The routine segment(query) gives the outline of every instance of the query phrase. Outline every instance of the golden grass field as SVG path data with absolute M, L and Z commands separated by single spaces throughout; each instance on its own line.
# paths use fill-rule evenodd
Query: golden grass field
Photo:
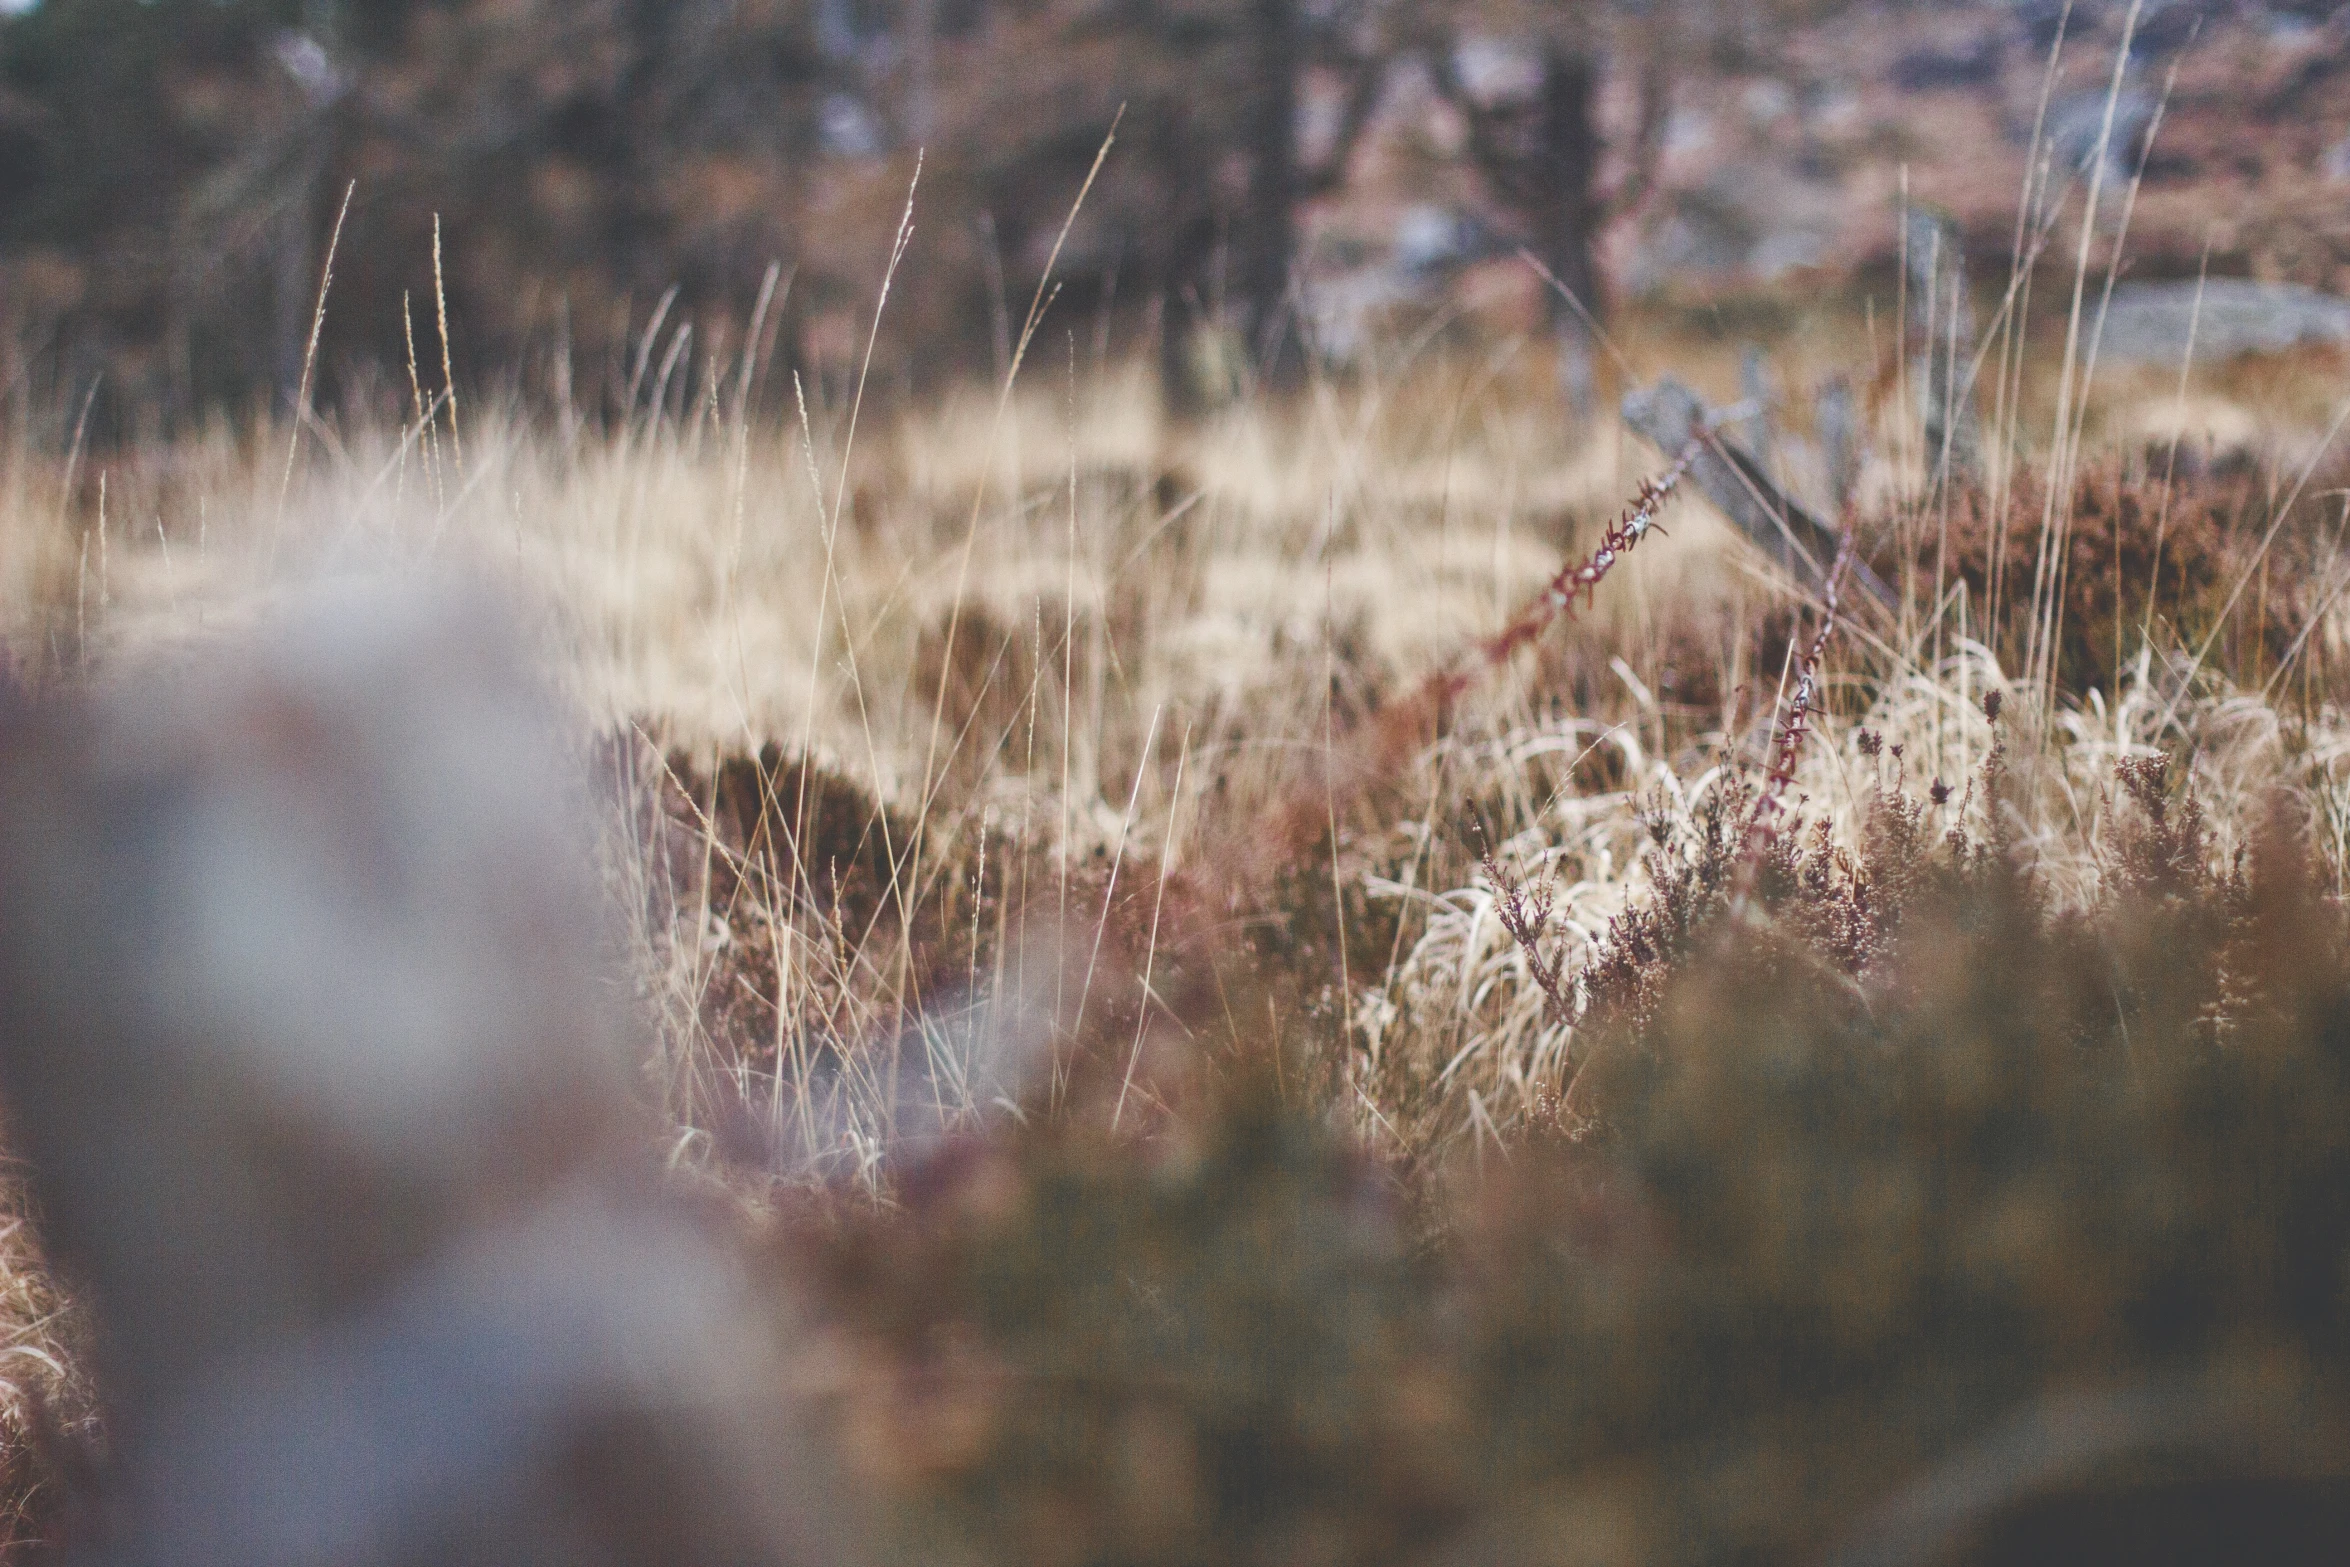
M 163 447 L 91 452 L 26 435 L 0 453 L 0 629 L 18 677 L 37 686 L 180 656 L 320 575 L 395 571 L 487 578 L 517 607 L 567 704 L 607 805 L 606 861 L 675 1163 L 766 1205 L 807 1186 L 891 1206 L 906 1053 L 927 1052 L 948 1126 L 984 1123 L 996 1098 L 1113 1104 L 1112 1125 L 1181 1142 L 1215 940 L 1247 952 L 1259 1017 L 1219 1025 L 1311 1070 L 1314 1107 L 1425 1202 L 1575 1118 L 1585 1020 L 1549 1003 L 1493 878 L 1555 888 L 1556 947 L 1572 976 L 1652 884 L 1650 819 L 1687 825 L 1761 778 L 1818 609 L 1691 494 L 1590 599 L 1362 779 L 1331 764 L 1437 669 L 1497 630 L 1668 461 L 1608 419 L 1568 420 L 1540 343 L 1399 345 L 1384 362 L 1275 406 L 1247 397 L 1189 428 L 1163 420 L 1146 374 L 1055 353 L 1048 328 L 1014 389 L 975 386 L 921 407 L 763 395 L 764 417 L 736 401 L 760 367 L 688 366 L 650 411 L 610 424 L 468 397 L 421 425 L 364 413 L 196 434 Z M 1869 387 L 1857 526 L 1897 605 L 1849 616 L 1824 656 L 1822 705 L 1786 792 L 1807 843 L 1861 853 L 1891 768 L 1913 796 L 1946 782 L 1926 829 L 2008 838 L 2060 906 L 2090 907 L 2114 872 L 2122 760 L 2162 754 L 2211 825 L 2197 852 L 2223 871 L 2286 800 L 2311 820 L 2322 891 L 2338 898 L 2350 867 L 2350 718 L 2339 703 L 2348 640 L 2338 364 L 2318 358 L 2104 378 L 2070 448 L 2053 439 L 2059 368 L 2036 350 L 2019 412 L 1991 433 L 1987 501 L 1930 482 L 1902 387 L 1885 381 L 1856 321 L 1800 322 L 1775 352 L 1782 465 L 1800 493 L 1818 493 L 1811 390 L 1832 370 Z M 2025 668 L 2021 611 L 1965 589 L 1968 517 L 2002 509 L 2091 539 L 2066 614 L 2113 618 L 2074 659 Z M 0 1416 L 24 1486 L 28 1421 L 87 1418 L 71 1320 L 18 1217 L 0 1229 Z M 1623 382 L 1671 370 L 1732 401 L 1736 353 L 1685 320 L 1630 321 Z M 2095 547 L 2136 563 L 2154 529 L 2174 575 L 2153 585 L 2096 571 Z M 1985 812 L 1988 692 L 2003 693 L 2008 787 Z M 1063 1061 L 1110 1028 L 1111 1089 Z M 1302 841 L 1253 833 L 1303 800 L 1324 817 Z M 2080 478 L 2072 504 L 2037 501 L 2052 452 Z M 794 853 L 760 838 L 761 793 L 795 825 Z

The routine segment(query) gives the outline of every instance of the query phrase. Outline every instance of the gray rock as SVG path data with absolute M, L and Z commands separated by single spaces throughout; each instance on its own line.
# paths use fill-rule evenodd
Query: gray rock
M 563 728 L 496 604 L 481 594 L 352 584 L 318 591 L 249 640 L 111 677 L 96 690 L 0 704 L 0 1079 L 14 1151 L 28 1159 L 50 1249 L 92 1311 L 111 1445 L 99 1563 L 283 1567 L 831 1561 L 781 1398 L 780 1313 L 750 1294 L 728 1249 L 659 1191 L 652 1124 L 634 1096 L 625 992 L 612 978 L 586 798 Z
M 2117 286 L 2096 344 L 2102 361 L 2177 365 L 2188 352 L 2191 335 L 2195 360 L 2212 364 L 2252 353 L 2280 353 L 2302 345 L 2350 342 L 2350 301 L 2299 285 L 2263 283 L 2237 279 L 2207 279 L 2199 286 L 2194 280 Z
M 1843 196 L 1832 182 L 1804 178 L 1764 162 L 1726 163 L 1696 189 L 1679 193 L 1648 231 L 1627 264 L 1622 280 L 1627 291 L 1638 295 L 1683 278 L 1772 280 L 1795 268 L 1819 264 L 1831 255 L 1844 218 Z
M 2046 135 L 2049 150 L 2059 168 L 2087 175 L 2103 141 L 2107 181 L 2127 180 L 2136 167 L 2157 106 L 2155 95 L 2141 86 L 2125 85 L 2113 101 L 2111 131 L 2105 129 L 2109 93 L 2103 88 L 2066 94 L 2050 106 Z

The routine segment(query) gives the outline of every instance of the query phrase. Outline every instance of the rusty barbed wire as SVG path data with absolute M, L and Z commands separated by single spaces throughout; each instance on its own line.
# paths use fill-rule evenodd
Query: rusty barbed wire
M 1453 702 L 1539 637 L 1573 608 L 1578 597 L 1587 601 L 1616 565 L 1658 528 L 1662 512 L 1718 428 L 1745 416 L 1742 405 L 1718 414 L 1692 435 L 1666 469 L 1641 481 L 1629 505 L 1588 554 L 1564 564 L 1500 631 L 1478 640 L 1444 666 L 1428 675 L 1408 697 L 1389 705 L 1352 731 L 1336 738 L 1315 776 L 1305 779 L 1259 823 L 1259 852 L 1233 862 L 1244 883 L 1268 865 L 1287 864 L 1307 844 L 1331 832 L 1336 815 L 1380 780 L 1391 775 L 1437 733 Z

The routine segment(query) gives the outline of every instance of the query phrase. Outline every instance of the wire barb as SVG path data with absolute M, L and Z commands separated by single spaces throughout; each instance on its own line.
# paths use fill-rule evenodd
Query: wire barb
M 1690 438 L 1672 465 L 1660 474 L 1643 479 L 1629 507 L 1586 558 L 1566 564 L 1508 626 L 1479 647 L 1483 663 L 1490 668 L 1506 662 L 1520 648 L 1539 638 L 1561 615 L 1570 611 L 1579 595 L 1587 605 L 1610 570 L 1652 532 L 1662 532 L 1658 525 L 1662 510 L 1703 449 L 1710 428 Z

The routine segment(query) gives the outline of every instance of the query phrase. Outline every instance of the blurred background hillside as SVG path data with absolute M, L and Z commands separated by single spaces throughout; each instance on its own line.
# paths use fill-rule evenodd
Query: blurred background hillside
M 1566 394 L 1588 396 L 1593 358 L 1577 316 L 1519 255 L 1528 250 L 1598 318 L 1648 303 L 1705 315 L 1754 298 L 1891 301 L 1906 202 L 1953 224 L 1981 282 L 2003 282 L 2036 199 L 2059 237 L 2100 146 L 2118 185 L 2144 166 L 2128 249 L 2131 278 L 2247 277 L 2306 289 L 2287 336 L 2350 333 L 2333 296 L 2350 290 L 2350 8 L 2316 0 L 2032 0 L 1990 4 L 1812 0 L 4 0 L 0 28 L 0 378 L 18 409 L 90 410 L 93 434 L 166 434 L 203 410 L 292 405 L 329 238 L 352 190 L 320 360 L 323 401 L 409 397 L 407 311 L 424 361 L 440 360 L 433 231 L 438 223 L 455 367 L 608 413 L 663 360 L 719 363 L 741 345 L 771 267 L 783 302 L 764 319 L 779 365 L 822 389 L 848 376 L 920 154 L 916 227 L 878 348 L 882 383 L 918 387 L 1002 367 L 1083 178 L 1115 121 L 1118 140 L 1058 259 L 1057 357 L 1155 357 L 1172 400 L 1208 400 L 1240 378 L 1292 376 L 1311 356 L 1336 365 L 1420 330 L 1564 333 Z M 2108 88 L 2125 27 L 2132 37 L 2108 132 Z M 781 406 L 790 380 L 776 374 L 759 394 Z

